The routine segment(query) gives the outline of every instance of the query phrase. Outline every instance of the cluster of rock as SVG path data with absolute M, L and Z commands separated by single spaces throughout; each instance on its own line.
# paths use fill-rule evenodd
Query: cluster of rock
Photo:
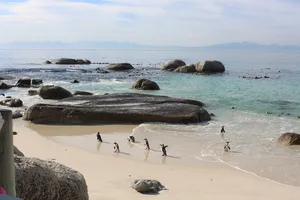
M 81 59 L 64 58 L 63 58 L 59 58 L 61 59 L 58 59 L 50 61 L 49 60 L 45 61 L 45 64 L 50 64 L 65 65 L 86 65 L 91 64 L 91 61 L 90 61 L 86 59 L 85 60 Z
M 201 61 L 194 64 L 188 65 L 184 62 L 184 61 L 177 59 L 169 61 L 168 62 L 164 64 L 161 68 L 162 70 L 166 70 L 170 71 L 186 73 L 221 73 L 225 71 L 225 66 L 219 61 Z
M 36 158 L 23 157 L 21 152 L 15 148 L 15 153 L 18 154 L 14 156 L 15 168 L 15 173 L 16 191 L 17 197 L 24 199 L 37 200 L 42 200 L 40 199 L 49 200 L 63 199 L 66 200 L 89 200 L 87 187 L 86 182 L 82 174 L 68 167 L 53 161 L 47 161 Z
M 161 96 L 143 94 L 127 93 L 122 93 L 120 94 L 92 95 L 73 96 L 62 100 L 61 99 L 60 104 L 36 104 L 28 108 L 25 113 L 23 119 L 39 124 L 57 124 L 80 125 L 110 123 L 135 123 L 154 122 L 177 123 L 181 123 L 185 124 L 192 123 L 197 123 L 211 120 L 209 113 L 202 107 L 203 103 L 199 101 Z M 72 101 L 72 105 L 68 103 Z M 66 93 L 69 95 L 72 93 Z
M 27 88 L 34 87 L 38 87 L 44 82 L 40 79 L 29 79 L 25 78 L 27 79 L 19 79 L 15 85 L 10 85 L 3 82 L 0 83 L 0 89 L 5 89 L 3 90 L 9 89 L 13 87 L 18 87 Z

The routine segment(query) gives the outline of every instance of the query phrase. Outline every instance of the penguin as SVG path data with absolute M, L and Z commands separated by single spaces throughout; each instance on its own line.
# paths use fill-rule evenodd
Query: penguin
M 135 137 L 131 135 L 130 136 L 129 135 L 127 139 L 128 141 L 129 142 L 135 143 Z
M 166 149 L 168 146 L 169 145 L 160 144 L 161 148 L 163 153 L 162 156 L 167 156 Z
M 146 146 L 145 150 L 150 150 L 150 148 L 148 140 L 146 138 L 144 139 L 145 141 L 145 146 Z
M 223 128 L 226 126 L 222 126 L 221 131 L 221 133 L 225 133 L 225 129 Z
M 230 150 L 229 142 L 226 142 L 225 146 L 224 147 L 224 151 L 227 152 Z
M 102 142 L 102 138 L 101 137 L 100 132 L 97 132 L 96 137 L 97 135 L 97 140 L 100 142 Z
M 120 151 L 119 146 L 117 142 L 114 142 L 114 153 L 119 153 Z

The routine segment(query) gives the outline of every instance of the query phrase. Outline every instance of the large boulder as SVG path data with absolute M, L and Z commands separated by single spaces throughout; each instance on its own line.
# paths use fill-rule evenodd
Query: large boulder
M 27 200 L 56 200 L 60 199 L 67 200 L 89 200 L 87 186 L 84 178 L 82 174 L 68 167 L 53 161 L 46 161 L 35 158 L 32 158 L 16 156 L 14 157 L 15 167 L 15 171 L 16 193 L 18 197 Z
M 278 142 L 284 145 L 290 146 L 291 145 L 300 145 L 300 134 L 288 132 L 286 133 L 283 134 L 283 136 L 282 134 L 278 140 Z
M 6 84 L 7 83 L 1 82 L 0 85 L 0 89 L 4 90 L 9 89 L 13 86 L 11 86 Z
M 13 98 L 9 99 L 7 99 L 0 101 L 0 105 L 2 105 L 10 107 L 21 107 L 23 106 L 23 102 L 19 99 Z
M 133 84 L 132 88 L 134 89 L 145 90 L 160 90 L 159 86 L 153 81 L 146 79 L 139 79 Z
M 131 93 L 121 93 L 119 94 L 93 95 L 94 96 L 76 96 L 64 99 L 59 102 L 61 104 L 36 104 L 28 108 L 25 112 L 23 119 L 38 124 L 50 124 L 73 125 L 101 124 L 106 123 L 135 123 L 154 122 L 177 123 L 187 124 L 208 121 L 211 119 L 209 114 L 206 110 L 202 108 L 203 103 L 199 101 L 161 96 Z
M 205 73 L 220 73 L 225 71 L 225 68 L 223 64 L 219 61 L 199 61 L 201 62 L 197 62 L 195 65 L 196 72 Z
M 74 93 L 75 97 L 77 95 L 92 95 L 94 94 L 89 92 L 83 91 L 75 91 Z
M 173 59 L 175 60 L 171 60 L 165 63 L 161 68 L 163 70 L 170 70 L 170 71 L 174 70 L 179 67 L 184 66 L 187 64 L 183 61 L 179 59 Z
M 138 192 L 143 193 L 157 193 L 162 190 L 164 190 L 166 189 L 159 181 L 155 180 L 149 180 L 137 179 L 139 180 L 134 180 L 130 186 Z
M 38 95 L 42 97 L 44 99 L 51 99 L 58 100 L 73 96 L 72 95 L 72 93 L 65 89 L 59 86 L 47 85 L 49 86 L 41 86 L 38 91 Z
M 66 65 L 76 64 L 81 65 L 90 64 L 92 63 L 88 60 L 77 59 L 67 58 L 62 58 L 55 60 L 51 61 L 51 64 Z
M 107 66 L 108 69 L 116 71 L 120 71 L 134 69 L 134 67 L 129 63 L 117 63 L 115 64 L 111 64 Z
M 174 72 L 189 73 L 191 73 L 196 72 L 195 67 L 195 65 L 193 64 L 185 66 L 183 66 L 179 67 L 174 70 Z

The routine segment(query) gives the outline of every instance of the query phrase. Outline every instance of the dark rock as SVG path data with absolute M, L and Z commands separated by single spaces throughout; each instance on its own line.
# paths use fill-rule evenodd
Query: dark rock
M 42 97 L 44 99 L 52 99 L 57 100 L 67 98 L 72 96 L 72 93 L 65 89 L 59 86 L 56 86 L 51 85 L 47 86 L 41 86 L 38 91 L 38 95 Z
M 19 111 L 14 111 L 12 114 L 12 119 L 22 118 L 23 116 L 23 114 Z
M 173 59 L 175 60 L 171 60 L 165 63 L 161 68 L 163 70 L 172 70 L 170 71 L 174 70 L 179 67 L 184 66 L 187 64 L 183 61 L 178 59 Z
M 90 64 L 92 63 L 88 60 L 77 59 L 76 61 L 76 59 L 68 58 L 62 58 L 55 60 L 51 61 L 52 64 L 66 65 L 70 65 L 72 64 L 77 65 L 75 64 L 81 65 L 86 64 Z
M 7 99 L 13 98 L 10 96 L 6 96 Z
M 15 172 L 16 194 L 17 197 L 27 200 L 56 200 L 60 199 L 67 200 L 89 200 L 87 186 L 84 178 L 82 174 L 68 167 L 53 161 L 47 161 L 41 160 L 37 158 L 30 158 L 24 157 L 16 156 L 14 157 L 15 167 Z
M 17 132 L 13 131 L 13 135 L 17 135 Z
M 36 104 L 28 108 L 25 113 L 23 119 L 39 124 L 58 124 L 81 125 L 91 124 L 114 123 L 133 123 L 154 122 L 177 123 L 182 123 L 186 124 L 207 121 L 211 119 L 209 114 L 206 110 L 202 108 L 203 104 L 199 101 L 175 98 L 164 96 L 149 95 L 145 94 L 123 93 L 119 94 L 111 94 L 87 96 L 76 96 L 62 100 L 60 105 L 56 104 Z M 67 102 L 72 102 L 72 105 L 71 105 Z
M 214 113 L 210 113 L 210 116 L 214 117 L 216 115 Z
M 196 72 L 195 67 L 195 66 L 196 65 L 192 64 L 187 66 L 182 66 L 175 69 L 174 72 L 188 73 L 192 73 Z
M 150 80 L 146 79 L 139 79 L 133 84 L 132 88 L 134 89 L 145 90 L 160 90 L 159 86 L 154 82 Z
M 76 80 L 74 80 L 70 83 L 80 83 L 80 81 L 79 81 L 75 79 Z
M 278 142 L 282 144 L 287 146 L 294 145 L 300 145 L 300 134 L 294 133 L 287 132 L 289 133 L 284 133 L 283 136 L 282 134 L 278 140 Z
M 31 79 L 19 79 L 17 83 L 16 84 L 17 87 L 22 87 L 27 88 L 31 87 Z
M 0 100 L 0 105 L 2 105 L 10 107 L 21 107 L 23 106 L 23 102 L 19 99 L 6 99 L 1 101 Z
M 44 82 L 40 79 L 32 79 L 31 82 L 31 86 L 34 85 L 39 85 L 43 83 Z
M 24 155 L 15 145 L 14 147 L 14 154 L 18 156 L 24 157 Z
M 156 180 L 145 180 L 139 179 L 141 180 L 134 180 L 131 185 L 133 189 L 134 189 L 138 192 L 143 193 L 158 193 L 159 191 L 167 189 L 158 181 Z
M 111 64 L 107 66 L 108 69 L 116 71 L 120 71 L 134 69 L 134 68 L 131 64 L 127 63 L 119 63 L 115 64 Z
M 103 73 L 104 74 L 109 73 L 109 72 L 105 70 L 100 68 L 96 68 L 96 72 L 99 73 Z
M 1 84 L 0 82 L 0 89 L 4 90 L 12 88 L 10 87 L 12 86 L 5 84 L 7 83 L 2 82 Z
M 28 90 L 28 95 L 33 96 L 38 94 L 38 91 L 36 90 Z
M 47 60 L 43 63 L 46 64 L 51 64 L 51 61 Z
M 235 107 L 231 107 L 231 109 L 235 109 Z
M 217 73 L 224 72 L 225 70 L 225 68 L 223 64 L 219 61 L 201 61 L 195 64 L 196 67 L 195 68 L 197 72 L 206 73 Z
M 83 91 L 76 91 L 75 90 L 74 95 L 92 95 L 94 94 L 89 92 Z

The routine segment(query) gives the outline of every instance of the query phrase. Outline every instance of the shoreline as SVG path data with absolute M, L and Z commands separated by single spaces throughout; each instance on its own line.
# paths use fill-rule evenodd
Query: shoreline
M 29 128 L 25 121 L 19 120 L 13 120 L 14 131 L 18 131 L 18 135 L 14 136 L 14 143 L 27 157 L 37 157 L 41 159 L 48 160 L 54 159 L 58 162 L 79 171 L 85 177 L 88 187 L 90 199 L 145 199 L 155 198 L 162 199 L 182 199 L 186 197 L 195 198 L 203 197 L 205 199 L 218 199 L 222 196 L 223 199 L 264 199 L 270 198 L 275 199 L 296 199 L 295 196 L 300 195 L 300 189 L 280 184 L 239 171 L 223 164 L 209 163 L 203 163 L 201 167 L 197 167 L 173 164 L 162 165 L 138 162 L 121 157 L 98 154 L 74 147 L 57 143 L 42 136 Z M 158 196 L 146 195 L 141 195 L 132 189 L 127 185 L 136 178 L 157 179 L 170 190 L 160 192 L 162 193 Z M 119 191 L 117 194 L 116 189 Z

